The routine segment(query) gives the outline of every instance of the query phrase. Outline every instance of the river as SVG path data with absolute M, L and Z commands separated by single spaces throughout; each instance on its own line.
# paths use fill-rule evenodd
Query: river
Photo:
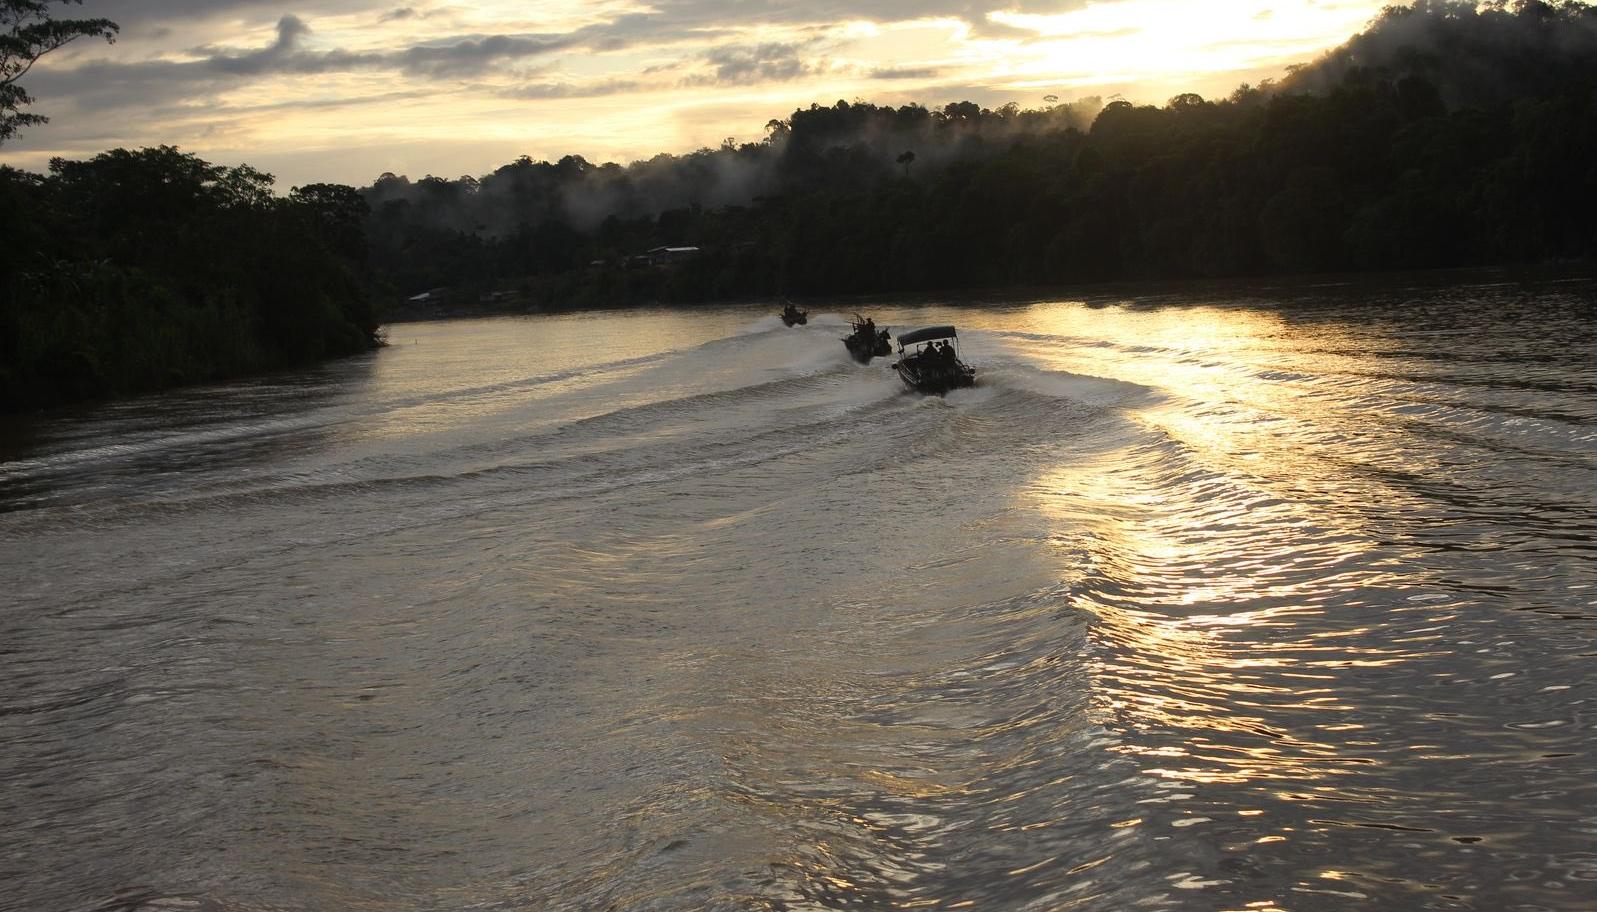
M 1082 299 L 873 303 L 879 325 L 956 324 L 979 386 L 936 399 L 908 393 L 886 364 L 848 361 L 841 308 L 813 305 L 810 325 L 789 330 L 757 306 L 394 324 L 387 349 L 313 370 L 9 421 L 0 440 L 0 908 L 7 910 L 586 910 L 590 909 L 1579 910 L 1597 908 L 1597 298 L 1593 283 L 1480 281 L 1100 294 Z

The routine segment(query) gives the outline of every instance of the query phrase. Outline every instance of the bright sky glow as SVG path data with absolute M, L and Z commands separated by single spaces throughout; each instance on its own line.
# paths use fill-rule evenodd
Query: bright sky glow
M 174 144 L 219 162 L 247 161 L 278 174 L 284 186 L 327 179 L 364 185 L 382 171 L 451 176 L 483 173 L 522 154 L 547 159 L 570 153 L 620 161 L 762 136 L 764 123 L 799 106 L 845 99 L 938 106 L 956 100 L 1041 107 L 1044 96 L 1118 95 L 1158 103 L 1184 90 L 1223 95 L 1242 81 L 1259 81 L 1348 39 L 1380 10 L 1380 0 L 1102 0 L 893 0 L 869 5 L 820 0 L 750 4 L 733 0 L 301 0 L 286 7 L 270 0 L 86 0 L 80 15 L 105 15 L 123 24 L 122 41 L 111 47 L 82 42 L 42 62 L 26 84 L 52 122 L 0 150 L 2 163 L 41 170 L 51 156 L 83 157 L 116 146 Z

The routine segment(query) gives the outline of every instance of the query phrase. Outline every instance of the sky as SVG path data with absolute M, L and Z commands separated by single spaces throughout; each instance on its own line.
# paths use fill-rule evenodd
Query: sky
M 109 148 L 170 144 L 222 164 L 247 162 L 277 175 L 281 188 L 324 180 L 366 185 L 383 172 L 451 177 L 483 174 L 522 155 L 552 160 L 568 154 L 619 162 L 763 137 L 766 123 L 799 107 L 845 100 L 936 106 L 959 100 L 1037 107 L 1094 95 L 1158 104 L 1183 91 L 1222 97 L 1242 82 L 1256 82 L 1345 41 L 1378 14 L 1382 0 L 881 0 L 137 0 L 86 0 L 61 15 L 109 17 L 123 27 L 116 45 L 83 40 L 42 60 L 24 83 L 51 122 L 0 148 L 0 163 L 42 171 L 52 156 L 84 158 Z

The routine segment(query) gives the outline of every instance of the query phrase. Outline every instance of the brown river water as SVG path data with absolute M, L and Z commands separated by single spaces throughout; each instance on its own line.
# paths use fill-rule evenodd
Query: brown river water
M 856 366 L 843 351 L 843 306 L 813 305 L 810 325 L 788 330 L 758 306 L 395 324 L 385 351 L 296 373 L 7 422 L 0 460 L 0 910 L 529 910 L 866 909 L 1163 910 L 1591 910 L 1597 899 L 1597 285 L 1481 281 L 1466 284 L 1305 287 L 982 302 L 876 301 L 868 312 L 887 327 L 955 323 L 980 385 L 937 399 L 906 392 L 884 361 Z

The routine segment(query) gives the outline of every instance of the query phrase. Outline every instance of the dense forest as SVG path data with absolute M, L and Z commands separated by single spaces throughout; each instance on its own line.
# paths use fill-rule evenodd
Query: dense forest
M 957 103 L 935 110 L 844 102 L 805 109 L 768 124 L 765 140 L 621 165 L 594 165 L 575 155 L 546 163 L 523 158 L 481 178 L 411 180 L 387 174 L 366 190 L 373 266 L 399 296 L 445 287 L 459 300 L 496 290 L 544 306 L 569 307 L 647 301 L 693 301 L 752 295 L 878 292 L 1089 281 L 1462 266 L 1590 258 L 1597 245 L 1597 8 L 1581 3 L 1424 1 L 1386 10 L 1364 34 L 1277 82 L 1241 87 L 1221 101 L 1182 94 L 1161 107 L 1092 99 L 1036 110 Z M 698 249 L 649 267 L 639 254 L 664 245 Z
M 273 178 L 249 167 L 219 167 L 169 147 L 103 153 L 88 161 L 54 161 L 47 176 L 0 167 L 0 392 L 0 409 L 16 409 L 206 381 L 369 349 L 377 343 L 377 321 L 371 299 L 365 234 L 366 202 L 353 188 L 323 185 L 296 188 L 285 198 L 273 194 Z

